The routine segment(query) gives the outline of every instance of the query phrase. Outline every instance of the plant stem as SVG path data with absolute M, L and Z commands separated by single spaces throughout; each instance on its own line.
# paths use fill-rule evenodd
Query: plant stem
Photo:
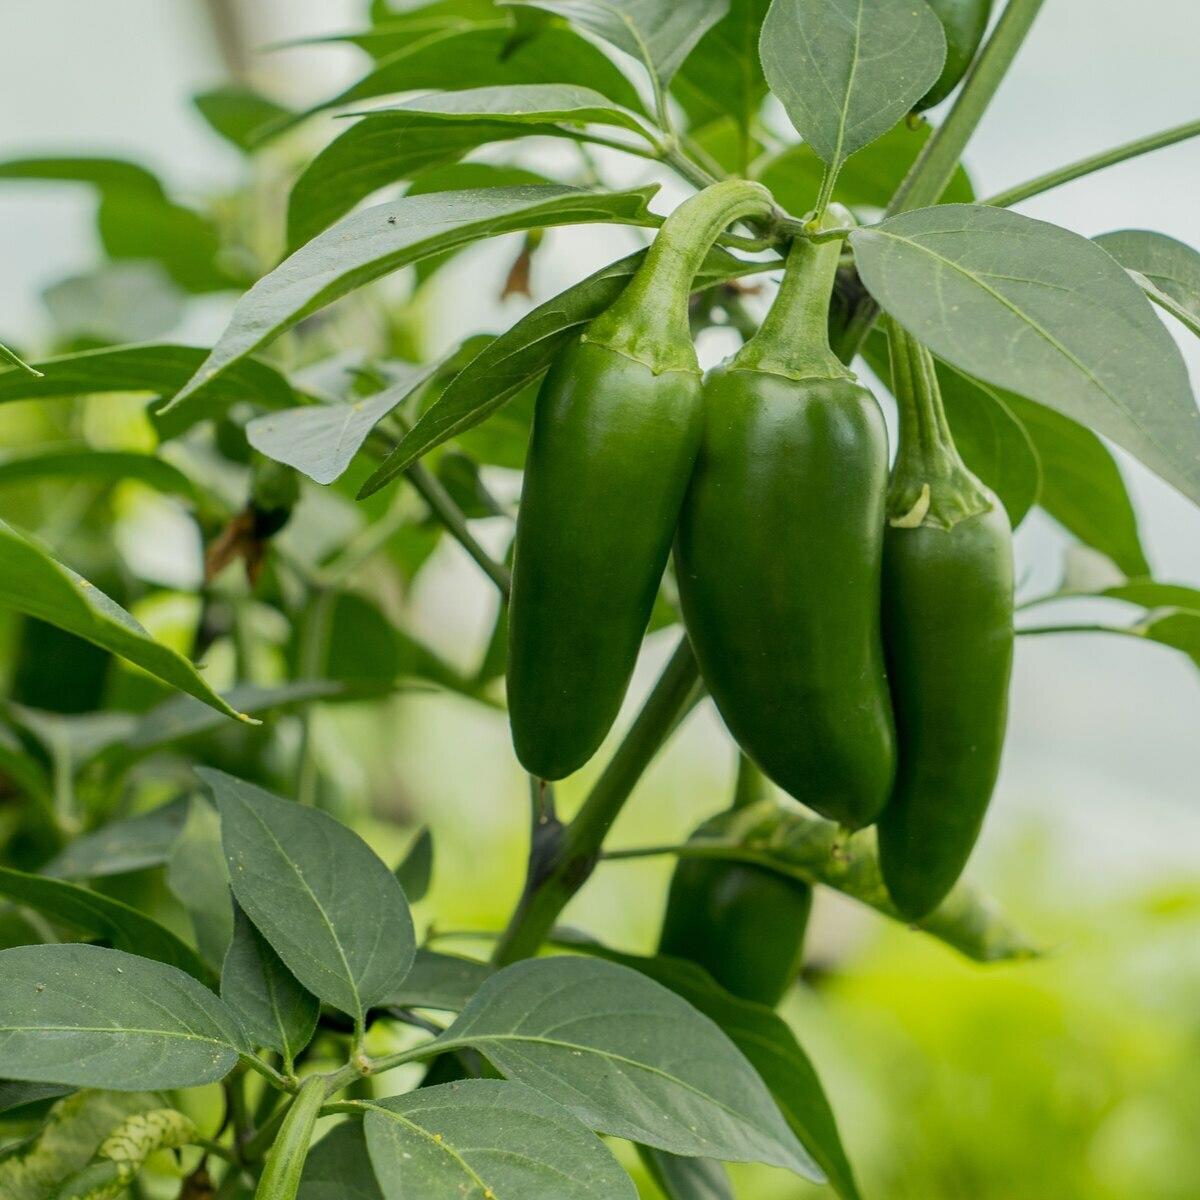
M 324 674 L 328 652 L 333 613 L 338 593 L 328 588 L 319 588 L 310 594 L 300 634 L 300 659 L 298 665 L 298 678 L 305 680 L 318 680 Z M 301 735 L 297 755 L 295 787 L 295 796 L 298 803 L 308 806 L 315 805 L 319 776 L 316 761 L 312 753 L 312 706 L 305 705 L 300 715 Z
M 1005 190 L 979 202 L 991 206 L 1008 207 L 1105 168 L 1200 135 L 1200 121 L 1192 121 L 1118 146 L 1059 168 Z
M 700 694 L 698 667 L 686 635 L 679 643 L 639 713 L 579 811 L 566 828 L 557 854 L 542 878 L 527 881 L 526 892 L 494 950 L 493 963 L 503 966 L 536 953 L 551 931 L 560 913 L 590 876 L 596 864 L 604 838 L 651 761 Z

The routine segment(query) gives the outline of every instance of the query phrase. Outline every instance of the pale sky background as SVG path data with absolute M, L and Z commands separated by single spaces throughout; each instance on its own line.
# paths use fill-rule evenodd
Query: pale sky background
M 1055 860 L 1069 887 L 1098 888 L 1133 873 L 1144 878 L 1169 867 L 1193 873 L 1200 837 L 1200 673 L 1178 654 L 1115 637 L 1073 636 L 1027 640 L 1019 646 L 1014 691 L 1012 733 L 987 841 L 994 849 L 1036 817 L 1054 833 Z M 43 152 L 109 153 L 135 158 L 158 172 L 184 198 L 236 180 L 239 157 L 212 136 L 187 103 L 191 92 L 222 81 L 222 69 L 199 0 L 0 0 L 0 158 Z M 968 162 L 984 195 L 1062 163 L 1200 115 L 1200 75 L 1196 70 L 1200 9 L 1195 0 L 1048 0 L 1029 41 L 972 145 Z M 0 336 L 31 346 L 45 325 L 37 294 L 46 284 L 95 260 L 91 200 L 81 188 L 3 184 L 0 192 Z M 1200 247 L 1200 147 L 1200 141 L 1156 153 L 1027 202 L 1020 210 L 1089 235 L 1126 227 L 1157 229 Z M 1140 512 L 1147 551 L 1159 578 L 1200 585 L 1200 513 L 1136 465 L 1122 459 Z M 361 7 L 355 0 L 245 0 L 264 41 L 355 27 Z M 339 49 L 278 54 L 261 77 L 298 100 L 332 91 L 358 61 L 356 52 Z M 541 300 L 614 255 L 595 230 L 556 232 L 560 253 L 534 277 Z M 452 278 L 441 307 L 446 342 L 466 331 L 515 319 L 451 300 Z M 1059 539 L 1045 524 L 1030 520 L 1020 539 L 1021 562 L 1051 575 Z M 461 593 L 460 564 L 450 560 L 424 587 L 431 612 Z M 724 753 L 707 718 L 688 728 L 684 761 L 702 762 Z M 224 317 L 219 303 L 187 327 L 193 341 L 215 336 Z M 1200 381 L 1200 342 L 1185 346 L 1194 381 Z M 491 734 L 485 758 L 508 752 Z

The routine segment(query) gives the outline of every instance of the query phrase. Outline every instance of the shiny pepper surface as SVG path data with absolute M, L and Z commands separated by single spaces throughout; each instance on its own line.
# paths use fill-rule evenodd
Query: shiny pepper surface
M 926 0 L 942 23 L 946 37 L 947 55 L 943 71 L 931 89 L 914 107 L 914 111 L 921 112 L 933 107 L 950 95 L 960 84 L 976 57 L 988 26 L 993 0 Z
M 893 323 L 889 329 L 894 384 L 901 415 L 900 447 L 891 491 L 884 563 L 885 642 L 899 738 L 898 772 L 895 790 L 878 825 L 881 871 L 897 909 L 912 920 L 932 911 L 948 893 L 963 870 L 979 834 L 997 777 L 1004 740 L 1013 645 L 1013 562 L 1010 524 L 1002 504 L 961 464 L 942 411 L 935 370 L 929 353 Z
M 712 372 L 705 383 L 705 434 L 681 519 L 676 545 L 677 574 L 685 622 L 707 686 L 731 733 L 750 759 L 786 792 L 831 820 L 856 829 L 874 821 L 887 798 L 894 774 L 894 734 L 881 644 L 879 598 L 888 461 L 886 427 L 876 399 L 837 360 L 827 344 L 827 313 L 841 243 L 796 240 L 777 301 L 759 331 L 728 364 Z
M 715 859 L 680 857 L 673 875 L 664 916 L 659 950 L 661 954 L 689 960 L 705 968 L 714 979 L 734 995 L 772 1007 L 777 1005 L 800 971 L 807 925 L 812 905 L 812 889 L 804 883 L 752 864 Z M 739 770 L 735 809 L 758 801 L 764 793 L 761 774 L 743 757 Z
M 688 324 L 687 302 L 693 278 L 721 230 L 735 219 L 770 210 L 770 196 L 760 185 L 733 180 L 713 186 L 685 203 L 667 220 L 626 292 L 554 362 L 539 393 L 518 518 L 509 627 L 508 699 L 515 750 L 526 770 L 543 779 L 559 779 L 578 769 L 595 752 L 617 715 L 635 664 L 665 566 L 702 430 L 701 379 Z

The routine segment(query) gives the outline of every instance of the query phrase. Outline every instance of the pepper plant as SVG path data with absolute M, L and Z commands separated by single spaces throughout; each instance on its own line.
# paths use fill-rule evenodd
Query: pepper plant
M 1003 742 L 1014 625 L 1011 531 L 1039 506 L 1105 569 L 1016 601 L 1018 636 L 1101 629 L 1200 656 L 1200 592 L 1152 578 L 1110 441 L 1200 504 L 1200 418 L 1180 351 L 1159 313 L 1200 336 L 1200 254 L 1161 233 L 1122 229 L 1092 240 L 1013 211 L 1026 198 L 1199 133 L 1195 120 L 979 198 L 961 159 L 1036 19 L 1040 0 L 743 0 L 375 0 L 367 27 L 341 36 L 370 60 L 356 83 L 303 113 L 236 86 L 197 96 L 199 113 L 245 154 L 247 186 L 201 210 L 178 202 L 140 165 L 100 158 L 29 158 L 0 164 L 0 181 L 72 181 L 94 188 L 105 265 L 54 290 L 59 343 L 45 356 L 0 347 L 0 401 L 36 401 L 54 444 L 0 460 L 0 593 L 13 649 L 0 731 L 0 1109 L 15 1140 L 0 1157 L 0 1194 L 30 1200 L 136 1195 L 577 1200 L 637 1196 L 633 1175 L 671 1200 L 734 1196 L 724 1163 L 768 1163 L 854 1200 L 861 1194 L 818 1076 L 776 1005 L 798 976 L 813 888 L 831 888 L 982 963 L 1033 956 L 1037 946 L 959 878 L 984 821 Z M 487 932 L 413 923 L 436 857 L 427 831 L 396 864 L 355 833 L 317 745 L 322 716 L 345 704 L 383 713 L 397 689 L 445 691 L 511 716 L 515 752 L 529 773 L 530 847 L 525 888 L 505 928 Z M 508 232 L 525 236 L 504 291 L 527 292 L 549 229 L 612 226 L 612 261 L 493 334 L 429 359 L 413 329 L 429 284 L 465 247 Z M 742 751 L 733 802 L 682 845 L 605 848 L 609 830 L 651 763 L 707 692 Z M 478 669 L 464 672 L 422 642 L 396 605 L 444 538 L 458 543 L 499 596 L 495 628 Z M 563 924 L 563 911 L 603 863 L 677 855 L 658 956 L 623 953 Z M 182 621 L 164 622 L 156 573 L 117 552 L 111 530 L 131 487 L 166 496 L 203 536 L 206 569 Z M 206 295 L 242 294 L 210 350 L 146 339 L 146 326 Z M 647 633 L 676 645 L 630 724 L 609 740 Z M 1141 611 L 1134 623 L 1059 623 L 1039 615 L 1081 595 Z M 745 343 L 731 361 L 702 379 L 693 338 L 726 326 Z M 580 806 L 561 813 L 553 785 L 599 755 L 603 765 Z M 896 398 L 900 441 L 890 468 L 884 419 L 864 367 Z M 130 394 L 142 409 L 131 444 L 99 444 L 88 428 L 128 418 Z M 479 521 L 504 526 L 515 553 L 485 548 Z M 695 192 L 668 212 L 655 193 L 666 178 Z M 520 504 L 496 484 L 524 471 Z

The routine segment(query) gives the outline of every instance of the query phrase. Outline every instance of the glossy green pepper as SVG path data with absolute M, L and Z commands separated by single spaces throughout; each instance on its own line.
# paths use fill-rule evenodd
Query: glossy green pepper
M 992 0 L 925 0 L 942 22 L 947 44 L 947 55 L 942 73 L 931 89 L 914 107 L 914 112 L 922 112 L 938 104 L 957 88 L 976 58 L 990 19 Z
M 892 322 L 888 323 L 894 388 L 900 412 L 900 444 L 889 498 L 884 563 L 884 634 L 899 740 L 897 781 L 878 828 L 881 871 L 896 907 L 912 920 L 931 912 L 949 892 L 966 864 L 979 833 L 997 776 L 1004 739 L 1013 644 L 1013 561 L 1010 523 L 1001 502 L 964 466 L 954 446 L 942 407 L 934 363 L 928 351 Z
M 688 322 L 688 300 L 693 278 L 720 232 L 735 219 L 771 211 L 770 194 L 758 184 L 730 181 L 712 186 L 679 207 L 666 222 L 623 295 L 562 352 L 549 371 L 538 398 L 518 518 L 509 624 L 508 699 L 515 752 L 534 776 L 554 780 L 570 774 L 591 757 L 612 725 L 622 702 L 654 604 L 701 434 L 700 374 Z
M 800 971 L 806 930 L 812 904 L 812 888 L 799 881 L 755 865 L 714 859 L 681 857 L 674 871 L 664 915 L 659 953 L 688 960 L 704 967 L 715 980 L 733 994 L 774 1008 Z M 743 756 L 740 761 L 733 808 L 745 807 L 763 798 L 766 788 L 762 774 Z
M 816 243 L 797 238 L 780 291 L 761 328 L 728 364 L 710 373 L 705 385 L 706 425 L 700 454 L 681 518 L 676 545 L 677 575 L 685 623 L 706 684 L 727 726 L 745 753 L 783 790 L 828 818 L 855 829 L 873 822 L 888 797 L 894 774 L 894 736 L 880 633 L 879 595 L 888 462 L 886 427 L 879 404 L 833 354 L 828 344 L 827 316 L 841 242 Z

